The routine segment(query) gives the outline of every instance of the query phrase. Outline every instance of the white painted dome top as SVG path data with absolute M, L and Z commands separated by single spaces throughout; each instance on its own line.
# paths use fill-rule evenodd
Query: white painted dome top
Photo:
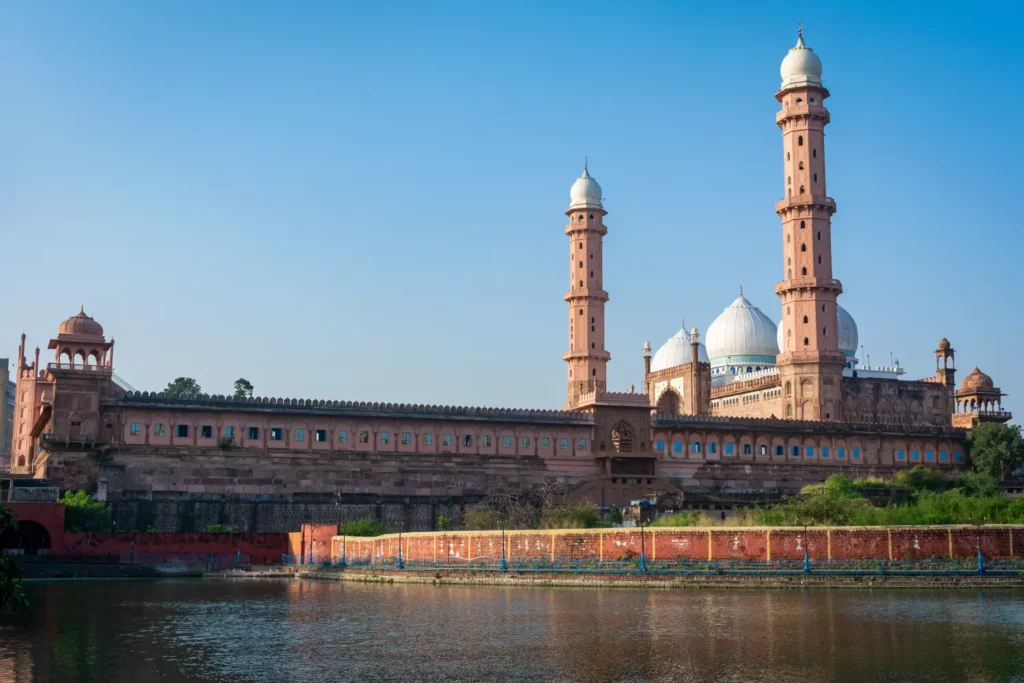
M 756 361 L 773 363 L 779 352 L 779 347 L 776 340 L 777 332 L 776 324 L 741 294 L 715 320 L 708 328 L 705 338 L 712 365 L 726 365 L 736 362 Z
M 782 80 L 781 89 L 804 86 L 821 86 L 822 65 L 820 60 L 811 48 L 803 44 L 802 27 L 798 30 L 798 40 L 795 47 L 791 48 L 781 64 L 780 73 Z
M 586 163 L 582 174 L 574 183 L 570 191 L 570 209 L 589 208 L 603 209 L 602 202 L 602 191 L 600 186 L 597 181 L 590 176 Z
M 859 344 L 859 335 L 857 326 L 851 315 L 841 306 L 837 305 L 837 314 L 839 330 L 838 346 L 840 351 L 846 356 L 852 360 L 856 360 L 856 354 Z M 780 349 L 785 348 L 784 343 L 784 335 L 783 324 L 779 323 L 777 333 L 777 344 Z
M 690 335 L 683 326 L 677 333 L 662 345 L 654 355 L 651 364 L 651 371 L 654 372 L 690 363 L 692 359 L 690 346 L 691 342 Z M 698 344 L 698 361 L 706 363 L 710 362 L 704 344 Z

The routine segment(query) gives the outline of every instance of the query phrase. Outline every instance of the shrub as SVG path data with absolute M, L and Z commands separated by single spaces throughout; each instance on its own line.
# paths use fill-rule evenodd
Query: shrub
M 108 505 L 104 502 L 93 500 L 90 494 L 80 490 L 74 493 L 66 491 L 60 501 L 65 507 L 65 530 L 72 532 L 107 532 L 112 530 L 112 521 L 111 512 Z
M 684 511 L 679 513 L 658 518 L 650 524 L 651 526 L 660 527 L 677 527 L 706 526 L 715 523 L 702 512 L 697 511 Z
M 217 524 L 212 524 L 205 527 L 205 533 L 224 534 L 229 534 L 234 533 L 233 527 L 227 525 Z
M 946 489 L 950 481 L 939 471 L 918 465 L 910 469 L 898 472 L 892 480 L 899 487 L 915 491 L 929 490 L 936 491 Z
M 452 529 L 453 525 L 452 520 L 450 517 L 443 515 L 439 515 L 437 520 L 436 529 L 439 531 L 447 531 Z
M 368 518 L 363 518 L 358 520 L 346 522 L 341 527 L 341 533 L 348 536 L 366 537 L 370 537 L 382 535 L 385 531 L 382 525 L 374 519 Z
M 592 528 L 608 525 L 601 520 L 597 510 L 592 504 L 584 502 L 560 506 L 553 506 L 544 511 L 541 521 L 542 528 Z
M 989 474 L 984 472 L 965 472 L 956 477 L 954 484 L 955 488 L 969 496 L 995 496 L 1001 493 L 997 480 Z

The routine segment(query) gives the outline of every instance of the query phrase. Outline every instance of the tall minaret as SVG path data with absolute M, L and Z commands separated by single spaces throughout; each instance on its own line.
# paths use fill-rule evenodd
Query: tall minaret
M 567 409 L 578 407 L 584 394 L 606 391 L 607 376 L 606 372 L 610 354 L 605 348 L 604 322 L 605 304 L 609 297 L 603 289 L 603 236 L 608 232 L 603 222 L 604 212 L 600 185 L 590 176 L 586 164 L 583 172 L 570 189 L 570 205 L 566 213 L 569 220 L 565 230 L 570 242 L 570 288 L 565 295 L 569 316 L 569 350 L 563 355 L 568 367 L 568 386 Z
M 833 277 L 831 250 L 831 217 L 837 208 L 826 192 L 824 130 L 830 115 L 823 102 L 830 94 L 821 83 L 821 62 L 812 50 L 804 44 L 801 27 L 796 46 L 790 50 L 781 65 L 782 85 L 776 97 L 782 107 L 775 120 L 782 131 L 784 167 L 784 198 L 775 205 L 783 227 L 783 280 L 775 286 L 782 303 L 783 344 L 777 362 L 781 375 L 786 417 L 810 420 L 842 420 L 841 384 L 844 357 L 838 346 L 837 296 L 842 292 L 841 283 Z

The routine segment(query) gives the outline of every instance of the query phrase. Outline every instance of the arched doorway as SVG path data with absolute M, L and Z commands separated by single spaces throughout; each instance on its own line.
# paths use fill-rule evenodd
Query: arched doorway
M 51 549 L 51 538 L 49 533 L 43 525 L 32 521 L 18 521 L 16 526 L 7 528 L 0 532 L 0 552 L 11 550 L 19 550 L 18 554 L 31 555 L 41 554 L 40 551 L 47 552 Z

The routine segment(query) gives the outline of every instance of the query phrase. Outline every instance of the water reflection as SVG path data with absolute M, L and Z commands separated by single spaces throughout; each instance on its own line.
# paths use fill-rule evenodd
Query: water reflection
M 277 681 L 564 681 L 568 682 L 657 681 L 763 681 L 811 683 L 822 681 L 1024 681 L 1024 610 L 1015 591 L 780 591 L 751 589 L 674 591 L 353 585 L 306 582 L 159 581 L 31 584 L 33 607 L 27 614 L 0 619 L 0 683 L 84 683 L 114 681 L 214 681 L 223 683 Z

